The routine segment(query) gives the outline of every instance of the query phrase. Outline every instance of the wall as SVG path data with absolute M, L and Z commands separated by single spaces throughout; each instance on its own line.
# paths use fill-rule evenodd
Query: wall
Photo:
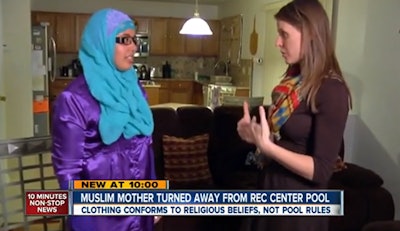
M 7 138 L 12 138 L 29 137 L 33 135 L 32 100 L 32 87 L 31 62 L 30 9 L 30 1 L 22 0 L 2 0 L 2 13 L 3 37 L 5 46 L 3 56 L 3 68 L 5 91 L 7 97 L 6 108 L 6 113 L 7 123 L 6 130 Z
M 114 8 L 119 9 L 131 15 L 144 16 L 156 16 L 167 17 L 188 18 L 193 17 L 195 4 L 188 4 L 174 3 L 152 2 L 141 1 L 123 0 L 67 0 L 69 1 L 61 0 L 31 0 L 32 10 L 43 11 L 66 12 L 91 13 L 102 8 Z M 211 5 L 203 5 L 199 4 L 199 12 L 201 17 L 207 19 L 218 19 L 218 7 Z
M 354 104 L 354 109 L 349 121 L 349 126 L 354 138 L 350 144 L 352 151 L 352 155 L 348 157 L 350 161 L 374 170 L 383 177 L 386 186 L 393 195 L 396 205 L 396 218 L 400 220 L 400 147 L 399 143 L 400 127 L 398 120 L 400 116 L 400 109 L 397 105 L 400 98 L 398 88 L 400 84 L 400 25 L 397 19 L 400 14 L 400 0 L 388 0 L 380 2 L 372 0 L 338 0 L 338 15 L 336 45 L 337 55 L 346 78 L 349 82 L 353 94 Z

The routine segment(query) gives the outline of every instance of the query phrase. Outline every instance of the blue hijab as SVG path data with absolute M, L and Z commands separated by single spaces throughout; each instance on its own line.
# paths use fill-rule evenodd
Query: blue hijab
M 118 140 L 121 135 L 127 139 L 137 135 L 151 136 L 154 126 L 152 114 L 148 104 L 139 85 L 138 79 L 133 67 L 125 71 L 118 70 L 115 64 L 114 58 L 116 42 L 116 35 L 128 29 L 135 29 L 133 22 L 127 15 L 114 9 L 103 9 L 93 14 L 89 20 L 83 32 L 79 54 L 79 58 L 82 64 L 84 75 L 90 91 L 94 98 L 99 102 L 101 111 L 100 113 L 99 130 L 102 141 L 106 144 L 110 144 Z

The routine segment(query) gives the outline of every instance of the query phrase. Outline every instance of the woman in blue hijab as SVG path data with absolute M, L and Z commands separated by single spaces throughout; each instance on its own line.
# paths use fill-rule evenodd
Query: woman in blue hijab
M 52 136 L 53 140 L 52 153 L 53 164 L 61 189 L 67 189 L 69 181 L 78 179 L 87 180 L 105 179 L 116 180 L 155 179 L 154 161 L 151 145 L 151 135 L 154 127 L 152 114 L 133 67 L 133 56 L 137 48 L 134 23 L 126 14 L 114 9 L 103 9 L 93 14 L 89 20 L 82 35 L 79 56 L 83 69 L 83 74 L 71 83 L 55 101 L 52 119 Z M 153 231 L 153 217 L 141 216 L 117 216 L 113 217 L 99 216 L 78 216 L 68 218 L 69 230 L 78 231 L 124 231 L 128 230 Z

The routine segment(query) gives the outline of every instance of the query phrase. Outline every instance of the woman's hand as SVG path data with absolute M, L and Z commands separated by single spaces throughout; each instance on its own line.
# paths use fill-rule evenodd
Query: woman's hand
M 271 143 L 272 145 L 270 129 L 267 121 L 266 116 L 265 110 L 263 106 L 260 106 L 259 109 L 260 119 L 260 123 L 257 123 L 255 116 L 251 121 L 251 126 L 250 124 L 252 136 L 254 140 L 254 144 L 259 148 L 261 152 L 268 154 L 270 149 Z
M 254 138 L 251 126 L 250 114 L 249 111 L 248 103 L 245 101 L 243 104 L 243 111 L 244 113 L 242 118 L 238 121 L 237 125 L 237 129 L 238 133 L 241 138 L 242 139 L 249 143 L 253 143 L 254 145 Z
M 243 102 L 243 112 L 244 114 L 241 120 L 238 121 L 237 128 L 238 133 L 240 137 L 244 140 L 249 143 L 255 144 L 262 152 L 267 152 L 272 142 L 270 138 L 271 135 L 269 126 L 266 118 L 266 114 L 263 106 L 259 106 L 260 119 L 260 123 L 257 123 L 256 117 L 250 118 L 249 108 L 247 102 Z

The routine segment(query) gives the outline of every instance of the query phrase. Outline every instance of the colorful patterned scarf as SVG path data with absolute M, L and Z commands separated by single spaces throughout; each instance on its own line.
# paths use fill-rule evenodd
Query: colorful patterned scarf
M 298 106 L 302 100 L 300 92 L 301 80 L 301 74 L 296 76 L 287 76 L 273 89 L 272 94 L 272 106 L 269 112 L 268 119 L 271 131 L 277 141 L 281 138 L 279 132 L 281 128 L 288 119 L 293 112 Z

